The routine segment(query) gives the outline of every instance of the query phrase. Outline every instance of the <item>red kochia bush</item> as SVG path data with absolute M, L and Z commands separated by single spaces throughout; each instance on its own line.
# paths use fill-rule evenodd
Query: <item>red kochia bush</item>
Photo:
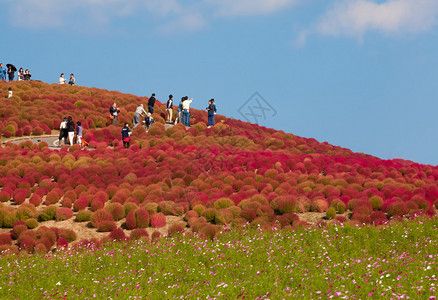
M 125 234 L 123 230 L 120 228 L 115 228 L 110 232 L 109 237 L 111 240 L 122 241 L 127 240 L 128 238 Z
M 183 233 L 184 231 L 184 226 L 180 223 L 176 223 L 174 224 L 173 224 L 169 227 L 168 232 L 168 233 L 170 236 L 178 233 Z
M 6 202 L 10 200 L 10 194 L 4 191 L 0 191 L 0 202 Z
M 85 209 L 87 206 L 88 208 L 89 200 L 87 196 L 81 196 L 74 202 L 73 207 L 75 211 L 79 211 Z
M 16 205 L 20 205 L 25 202 L 26 198 L 26 193 L 24 191 L 20 191 L 16 193 L 15 193 L 13 197 L 14 202 Z
M 62 237 L 60 237 L 57 242 L 57 246 L 58 248 L 61 247 L 66 247 L 68 246 L 68 242 L 66 238 Z
M 166 218 L 164 214 L 162 213 L 156 213 L 152 215 L 150 220 L 151 224 L 152 227 L 157 228 L 164 227 L 166 224 Z
M 29 200 L 29 202 L 35 206 L 36 207 L 40 205 L 42 201 L 42 199 L 40 195 L 35 193 L 34 193 Z
M 14 225 L 11 233 L 11 237 L 14 239 L 17 239 L 24 230 L 25 232 L 28 228 L 27 225 L 23 224 L 19 223 L 21 224 Z
M 105 221 L 113 222 L 114 220 L 112 216 L 107 210 L 103 209 L 100 209 L 93 213 L 93 214 L 90 219 L 92 225 L 96 228 L 98 228 L 100 223 L 104 222 Z
M 28 251 L 26 252 L 32 253 L 34 250 L 35 244 L 36 246 L 36 241 L 32 238 L 28 237 L 21 242 L 19 246 L 21 250 Z
M 149 240 L 149 235 L 147 231 L 143 228 L 136 228 L 131 231 L 130 238 L 133 240 L 143 239 L 144 240 Z
M 70 219 L 72 216 L 73 218 L 73 212 L 70 208 L 64 207 L 60 207 L 62 208 L 58 208 L 55 213 L 55 217 L 56 221 L 62 221 Z
M 3 233 L 5 234 L 0 234 L 0 245 L 12 245 L 12 238 L 10 233 Z

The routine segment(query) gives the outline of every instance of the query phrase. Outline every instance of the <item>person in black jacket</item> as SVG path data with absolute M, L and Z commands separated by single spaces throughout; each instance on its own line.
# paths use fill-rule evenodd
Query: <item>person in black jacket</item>
M 118 113 L 120 113 L 120 111 L 117 107 L 116 103 L 114 102 L 112 106 L 110 107 L 109 112 L 112 117 L 112 124 L 113 126 L 117 126 L 118 117 Z
M 75 132 L 75 125 L 73 121 L 71 116 L 70 115 L 67 119 L 67 124 L 66 124 L 68 135 L 70 145 L 73 145 L 73 141 Z
M 125 148 L 129 148 L 130 138 L 130 134 L 131 132 L 129 128 L 129 124 L 127 123 L 125 123 L 123 128 L 122 129 L 121 133 L 122 135 L 122 139 L 124 147 Z
M 150 114 L 153 114 L 154 112 L 154 107 L 156 99 L 155 97 L 155 93 L 153 93 L 149 99 L 148 102 L 148 110 Z
M 211 99 L 208 103 L 209 103 L 209 105 L 206 109 L 208 112 L 208 128 L 215 125 L 216 105 L 215 107 L 214 100 L 215 99 Z
M 173 106 L 173 95 L 169 95 L 169 100 L 168 100 L 166 105 L 167 117 L 167 123 L 172 124 Z

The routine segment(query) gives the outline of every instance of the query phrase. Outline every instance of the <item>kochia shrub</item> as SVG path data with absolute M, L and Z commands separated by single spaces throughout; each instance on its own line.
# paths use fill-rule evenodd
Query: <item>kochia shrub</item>
M 41 221 L 46 221 L 53 220 L 55 217 L 55 215 L 57 208 L 55 205 L 51 205 L 43 209 L 41 213 L 39 214 L 38 219 Z
M 69 208 L 63 207 L 61 207 L 57 209 L 55 213 L 55 217 L 56 221 L 62 221 L 70 219 L 72 216 L 73 218 L 73 211 Z
M 333 207 L 337 213 L 342 214 L 345 212 L 346 208 L 346 206 L 344 202 L 339 199 L 335 199 L 330 203 L 330 207 Z
M 97 228 L 99 232 L 109 232 L 113 230 L 118 227 L 117 226 L 116 223 L 113 221 L 106 220 L 99 223 Z
M 227 208 L 234 205 L 234 203 L 231 199 L 227 198 L 220 198 L 214 202 L 214 207 L 218 210 L 222 209 Z
M 114 224 L 114 220 L 112 216 L 107 210 L 103 209 L 100 209 L 95 212 L 92 215 L 90 219 L 91 224 L 96 228 L 99 228 L 99 225 L 103 222 L 113 222 Z M 115 228 L 112 228 L 110 231 Z
M 14 202 L 16 205 L 20 205 L 25 202 L 26 198 L 26 193 L 24 191 L 20 191 L 16 193 L 15 193 L 13 197 Z
M 121 228 L 115 228 L 110 232 L 109 237 L 111 240 L 118 241 L 123 241 L 128 239 L 124 232 Z
M 77 213 L 75 221 L 80 222 L 86 222 L 90 221 L 90 220 L 92 213 L 91 211 L 87 210 L 81 210 Z
M 184 232 L 184 228 L 185 226 L 181 223 L 177 223 L 170 225 L 168 231 L 168 235 L 171 236 L 179 233 L 183 233 Z
M 0 245 L 12 245 L 12 238 L 10 233 L 2 233 L 4 234 L 0 234 Z
M 292 213 L 296 211 L 297 207 L 297 199 L 293 196 L 282 196 L 278 198 L 277 203 L 278 211 L 282 214 L 288 213 Z
M 115 202 L 116 203 L 111 203 L 107 205 L 105 209 L 110 212 L 116 222 L 117 221 L 123 219 L 125 216 L 125 208 L 122 204 Z
M 73 230 L 69 229 L 60 229 L 59 232 L 59 237 L 64 237 L 69 242 L 75 241 L 77 239 L 77 235 L 76 234 Z
M 162 213 L 155 213 L 157 214 L 153 214 L 150 219 L 151 225 L 152 227 L 157 228 L 164 227 L 166 224 L 166 216 Z
M 326 213 L 327 220 L 328 219 L 334 219 L 336 216 L 336 210 L 333 206 L 329 208 L 328 209 Z
M 149 235 L 147 231 L 143 228 L 136 228 L 131 231 L 130 238 L 133 240 L 144 239 L 142 240 L 148 241 L 149 239 Z
M 374 211 L 379 210 L 383 203 L 383 201 L 382 197 L 375 195 L 369 198 L 369 202 L 370 202 Z
M 75 211 L 78 211 L 83 210 L 88 207 L 89 203 L 89 198 L 86 196 L 81 196 L 74 202 L 73 207 Z

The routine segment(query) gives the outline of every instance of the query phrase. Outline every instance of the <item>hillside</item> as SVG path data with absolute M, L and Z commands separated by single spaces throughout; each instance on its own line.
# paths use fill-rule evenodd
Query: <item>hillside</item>
M 133 141 L 130 149 L 124 149 L 121 144 L 120 127 L 108 126 L 106 116 L 111 103 L 116 102 L 121 109 L 119 124 L 132 122 L 132 114 L 140 102 L 146 103 L 147 98 L 101 89 L 33 82 L 0 83 L 0 90 L 6 92 L 11 85 L 15 95 L 10 99 L 0 98 L 0 131 L 3 142 L 14 137 L 48 134 L 57 129 L 62 118 L 71 115 L 74 121 L 82 121 L 85 139 L 91 149 L 83 150 L 76 146 L 51 150 L 45 142 L 36 145 L 26 141 L 18 145 L 7 142 L 0 149 L 0 225 L 3 229 L 0 239 L 0 250 L 13 250 L 22 249 L 44 251 L 73 242 L 106 239 L 118 239 L 146 237 L 157 238 L 161 235 L 181 231 L 192 231 L 211 238 L 226 226 L 241 226 L 247 223 L 269 229 L 273 226 L 305 226 L 310 222 L 350 222 L 356 224 L 383 224 L 394 217 L 421 215 L 435 216 L 434 204 L 438 206 L 438 168 L 402 160 L 384 160 L 299 136 L 220 116 L 216 117 L 217 125 L 211 128 L 206 127 L 207 117 L 205 111 L 191 110 L 194 120 L 189 130 L 180 124 L 166 130 L 164 126 L 164 105 L 157 102 L 154 117 L 157 121 L 147 133 L 140 125 L 133 131 Z M 308 212 L 315 213 L 310 219 Z

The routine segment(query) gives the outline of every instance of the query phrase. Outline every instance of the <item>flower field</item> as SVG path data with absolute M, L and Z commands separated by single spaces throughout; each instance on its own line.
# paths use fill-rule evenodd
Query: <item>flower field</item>
M 232 299 L 411 299 L 435 299 L 437 294 L 438 254 L 438 219 L 417 218 L 409 221 L 394 221 L 385 226 L 373 227 L 357 227 L 346 224 L 332 225 L 326 228 L 306 227 L 267 231 L 246 227 L 241 230 L 225 232 L 211 242 L 189 234 L 178 234 L 155 243 L 141 241 L 113 244 L 99 250 L 84 244 L 81 249 L 60 250 L 50 254 L 13 256 L 7 255 L 0 260 L 1 280 L 0 299 L 115 299 Z
M 249 223 L 252 227 L 269 229 L 277 223 L 282 227 L 309 226 L 308 213 L 318 213 L 322 217 L 311 222 L 324 226 L 332 223 L 371 224 L 376 225 L 385 224 L 389 219 L 413 216 L 434 216 L 438 198 L 438 168 L 401 160 L 382 160 L 372 156 L 353 152 L 347 149 L 221 116 L 217 117 L 218 125 L 207 129 L 205 112 L 191 110 L 194 120 L 193 126 L 187 130 L 181 123 L 165 131 L 164 124 L 164 105 L 158 103 L 154 117 L 158 122 L 147 132 L 139 126 L 134 130 L 132 146 L 125 150 L 120 142 L 120 127 L 107 126 L 105 118 L 110 105 L 116 101 L 121 108 L 120 122 L 129 121 L 136 106 L 147 99 L 99 89 L 34 82 L 13 83 L 14 98 L 1 100 L 0 117 L 0 131 L 5 139 L 20 132 L 31 135 L 55 130 L 64 116 L 71 115 L 85 125 L 84 138 L 93 150 L 81 150 L 78 145 L 51 150 L 45 142 L 37 144 L 25 141 L 18 145 L 6 142 L 0 150 L 0 247 L 2 251 L 46 252 L 62 246 L 91 241 L 150 239 L 169 234 L 186 231 L 194 232 L 207 239 L 214 239 L 224 225 L 235 229 Z M 77 230 L 78 226 L 89 232 L 86 236 Z M 10 85 L 0 81 L 0 87 L 5 88 Z
M 438 167 L 401 160 L 384 160 L 337 146 L 217 115 L 215 127 L 207 128 L 207 113 L 193 109 L 190 129 L 180 124 L 165 129 L 165 106 L 157 100 L 154 117 L 157 121 L 147 133 L 140 125 L 133 132 L 131 147 L 126 150 L 121 143 L 121 127 L 109 126 L 106 116 L 112 103 L 116 102 L 121 109 L 119 124 L 131 121 L 133 112 L 140 102 L 146 103 L 147 98 L 94 88 L 31 82 L 0 83 L 0 89 L 6 90 L 11 84 L 15 94 L 11 99 L 0 98 L 0 132 L 2 139 L 0 150 L 0 224 L 1 278 L 0 298 L 39 299 L 103 298 L 162 299 L 201 298 L 275 299 L 284 297 L 360 299 L 371 297 L 380 299 L 403 298 L 425 299 L 436 295 L 437 224 L 436 211 L 438 204 Z M 45 141 L 36 144 L 26 140 L 18 144 L 9 142 L 14 138 L 55 133 L 62 118 L 69 115 L 82 122 L 89 149 L 82 149 L 77 145 L 52 150 Z

